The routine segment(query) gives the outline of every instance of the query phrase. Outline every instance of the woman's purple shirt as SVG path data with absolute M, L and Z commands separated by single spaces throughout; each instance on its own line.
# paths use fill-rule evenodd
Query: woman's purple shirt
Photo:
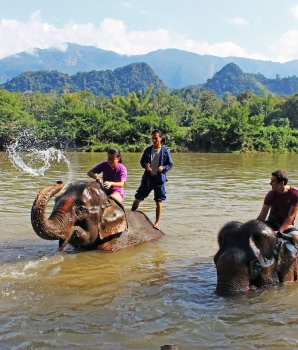
M 98 174 L 102 173 L 103 175 L 102 176 L 103 182 L 107 181 L 112 182 L 126 182 L 127 175 L 127 171 L 126 167 L 122 164 L 118 163 L 115 169 L 113 169 L 109 166 L 108 161 L 103 161 L 96 166 L 92 169 L 94 173 Z M 121 196 L 123 199 L 124 197 L 124 188 L 116 187 L 112 187 L 105 192 L 109 195 L 114 192 L 118 192 Z

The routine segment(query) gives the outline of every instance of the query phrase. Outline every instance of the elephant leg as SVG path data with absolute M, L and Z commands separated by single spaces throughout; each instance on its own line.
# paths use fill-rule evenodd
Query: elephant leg
M 60 238 L 59 241 L 59 250 L 61 253 L 68 244 L 69 243 L 72 236 L 72 234 L 70 231 L 66 236 L 65 234 L 65 238 Z
M 64 239 L 59 239 L 59 250 L 61 253 L 68 244 L 70 239 L 70 238 L 69 239 L 63 240 Z

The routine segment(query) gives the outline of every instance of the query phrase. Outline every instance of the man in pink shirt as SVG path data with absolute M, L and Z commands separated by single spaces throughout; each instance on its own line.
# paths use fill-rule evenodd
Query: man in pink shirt
M 298 209 L 298 188 L 288 185 L 288 175 L 282 170 L 277 170 L 272 173 L 270 184 L 272 188 L 265 197 L 262 209 L 257 219 L 263 221 L 275 231 L 279 237 L 283 237 L 283 233 L 292 235 L 298 241 L 298 231 L 296 227 L 294 227 L 294 222 Z

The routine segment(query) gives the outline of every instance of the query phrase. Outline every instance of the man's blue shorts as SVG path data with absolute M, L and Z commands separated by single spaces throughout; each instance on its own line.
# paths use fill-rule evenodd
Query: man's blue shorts
M 147 179 L 142 181 L 140 186 L 136 192 L 135 197 L 136 199 L 143 200 L 149 195 L 152 190 L 154 190 L 154 201 L 159 202 L 166 200 L 166 193 L 165 188 L 163 183 L 157 181 L 157 176 L 151 176 Z

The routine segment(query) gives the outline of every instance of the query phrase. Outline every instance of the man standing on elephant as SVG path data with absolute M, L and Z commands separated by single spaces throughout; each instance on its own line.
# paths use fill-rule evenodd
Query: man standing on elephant
M 288 185 L 288 175 L 282 170 L 272 171 L 270 184 L 272 188 L 265 197 L 262 209 L 257 219 L 263 221 L 274 230 L 277 231 L 277 235 L 284 238 L 282 233 L 291 233 L 295 238 L 296 242 L 298 242 L 298 230 L 294 226 L 294 222 L 298 209 L 298 188 Z
M 152 141 L 153 145 L 146 148 L 141 158 L 140 163 L 145 170 L 141 180 L 141 184 L 136 192 L 134 201 L 131 210 L 136 211 L 141 201 L 143 201 L 149 195 L 152 190 L 154 190 L 154 199 L 156 203 L 156 219 L 154 227 L 158 229 L 160 222 L 162 211 L 162 201 L 166 200 L 166 193 L 164 185 L 167 180 L 166 177 L 166 172 L 170 171 L 173 165 L 169 150 L 161 144 L 163 137 L 161 130 L 154 130 L 152 133 Z

